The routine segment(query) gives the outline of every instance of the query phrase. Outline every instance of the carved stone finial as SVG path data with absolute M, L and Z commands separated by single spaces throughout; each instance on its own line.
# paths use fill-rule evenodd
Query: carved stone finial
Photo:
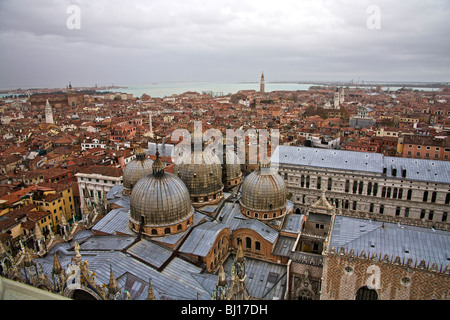
M 151 279 L 149 279 L 149 286 L 148 291 L 147 300 L 156 300 L 156 299 L 153 288 L 151 283 Z

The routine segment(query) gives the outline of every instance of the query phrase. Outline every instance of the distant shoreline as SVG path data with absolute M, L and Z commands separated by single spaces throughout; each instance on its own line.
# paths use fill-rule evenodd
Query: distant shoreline
M 380 82 L 359 83 L 345 82 L 324 82 L 311 81 L 307 82 L 296 82 L 302 84 L 309 84 L 329 86 L 338 86 L 361 87 L 374 87 L 378 86 L 387 87 L 408 87 L 431 88 L 441 88 L 449 85 L 449 82 Z M 274 83 L 286 83 L 284 82 L 271 82 Z
M 270 84 L 277 85 L 289 84 L 294 85 L 304 85 L 330 87 L 336 86 L 358 88 L 373 88 L 379 86 L 389 88 L 415 88 L 438 89 L 449 85 L 449 83 L 443 82 L 419 82 L 407 81 L 403 82 L 399 81 L 394 82 L 384 81 L 380 81 L 356 83 L 351 81 L 271 81 L 266 83 L 266 89 Z M 255 81 L 242 81 L 234 83 L 195 82 L 159 82 L 139 85 L 144 87 L 149 85 L 156 86 L 167 84 L 169 88 L 175 89 L 177 87 L 172 87 L 173 85 L 180 84 L 180 88 L 187 85 L 191 85 L 195 86 L 199 85 L 199 89 L 201 90 L 202 85 L 228 85 L 232 86 L 247 85 L 259 85 L 259 82 Z M 23 95 L 40 93 L 41 94 L 49 93 L 67 92 L 68 88 L 39 88 L 36 87 L 32 88 L 0 89 L 0 95 Z M 81 87 L 74 87 L 74 91 L 98 91 L 99 93 L 112 92 L 117 92 L 122 89 L 125 91 L 129 90 L 133 91 L 134 85 L 130 84 L 131 85 L 111 85 L 107 86 Z
M 0 94 L 17 94 L 38 93 L 42 93 L 49 92 L 47 93 L 60 92 L 67 92 L 68 88 L 47 88 L 44 87 L 40 88 L 26 88 L 4 89 L 0 89 Z M 125 89 L 128 87 L 124 86 L 97 86 L 95 87 L 82 87 L 72 88 L 75 90 L 99 90 L 120 89 Z

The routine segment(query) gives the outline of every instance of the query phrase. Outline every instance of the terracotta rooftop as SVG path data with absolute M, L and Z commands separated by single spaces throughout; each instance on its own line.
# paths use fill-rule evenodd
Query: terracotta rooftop
M 83 169 L 79 171 L 79 173 L 90 174 L 99 174 L 105 176 L 115 177 L 119 177 L 123 176 L 122 169 L 114 167 L 109 166 L 105 166 L 93 165 L 95 166 L 90 166 Z
M 37 221 L 46 216 L 51 214 L 50 212 L 44 211 L 29 211 L 27 215 L 29 219 L 33 221 Z
M 21 225 L 22 228 L 27 230 L 31 230 L 30 231 L 34 229 L 36 224 L 35 222 L 31 220 L 26 220 L 28 221 L 23 222 Z
M 20 200 L 21 200 L 21 198 L 30 192 L 34 190 L 36 190 L 37 186 L 35 185 L 33 185 L 23 189 L 4 196 L 0 198 L 0 200 L 6 200 L 8 204 L 13 204 Z

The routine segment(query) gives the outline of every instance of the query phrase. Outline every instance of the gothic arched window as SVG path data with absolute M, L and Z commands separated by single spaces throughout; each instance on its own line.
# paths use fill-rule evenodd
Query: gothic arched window
M 302 289 L 299 293 L 298 298 L 298 300 L 313 300 L 313 292 L 310 290 L 306 289 Z
M 373 289 L 370 289 L 366 286 L 364 286 L 359 289 L 356 294 L 355 300 L 378 300 L 378 296 L 377 292 Z
M 246 247 L 247 249 L 251 249 L 252 243 L 251 238 L 247 237 L 246 238 Z
M 412 198 L 412 190 L 410 189 L 408 189 L 407 196 L 407 200 L 411 200 Z

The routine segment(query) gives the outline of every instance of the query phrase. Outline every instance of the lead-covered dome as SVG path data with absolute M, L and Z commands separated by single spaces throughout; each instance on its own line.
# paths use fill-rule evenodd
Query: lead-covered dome
M 170 173 L 164 172 L 164 165 L 158 155 L 152 166 L 152 173 L 148 174 L 139 180 L 134 187 L 131 193 L 130 200 L 130 226 L 134 231 L 143 233 L 150 236 L 158 236 L 180 232 L 185 230 L 188 226 L 192 224 L 194 209 L 191 204 L 188 190 L 180 178 Z
M 144 149 L 138 148 L 136 151 L 136 158 L 134 159 L 126 165 L 123 171 L 123 187 L 125 195 L 130 195 L 133 188 L 138 181 L 143 177 L 148 174 L 152 172 L 152 168 L 153 160 L 146 158 Z
M 214 152 L 205 150 L 201 152 L 196 152 L 186 153 L 178 162 L 174 167 L 174 171 L 185 184 L 189 191 L 191 199 L 192 205 L 197 207 L 205 205 L 218 203 L 223 197 L 222 169 L 220 160 Z
M 270 168 L 270 164 L 265 165 L 261 165 L 260 169 L 254 171 L 246 177 L 241 187 L 241 195 L 240 202 L 241 212 L 248 217 L 262 219 L 273 219 L 281 217 L 286 213 L 287 197 L 287 188 L 285 183 L 281 176 L 277 172 Z
M 234 187 L 242 182 L 242 176 L 241 165 L 238 157 L 235 152 L 231 149 L 226 148 L 225 153 L 224 159 L 223 174 L 223 180 L 224 188 L 227 189 Z

